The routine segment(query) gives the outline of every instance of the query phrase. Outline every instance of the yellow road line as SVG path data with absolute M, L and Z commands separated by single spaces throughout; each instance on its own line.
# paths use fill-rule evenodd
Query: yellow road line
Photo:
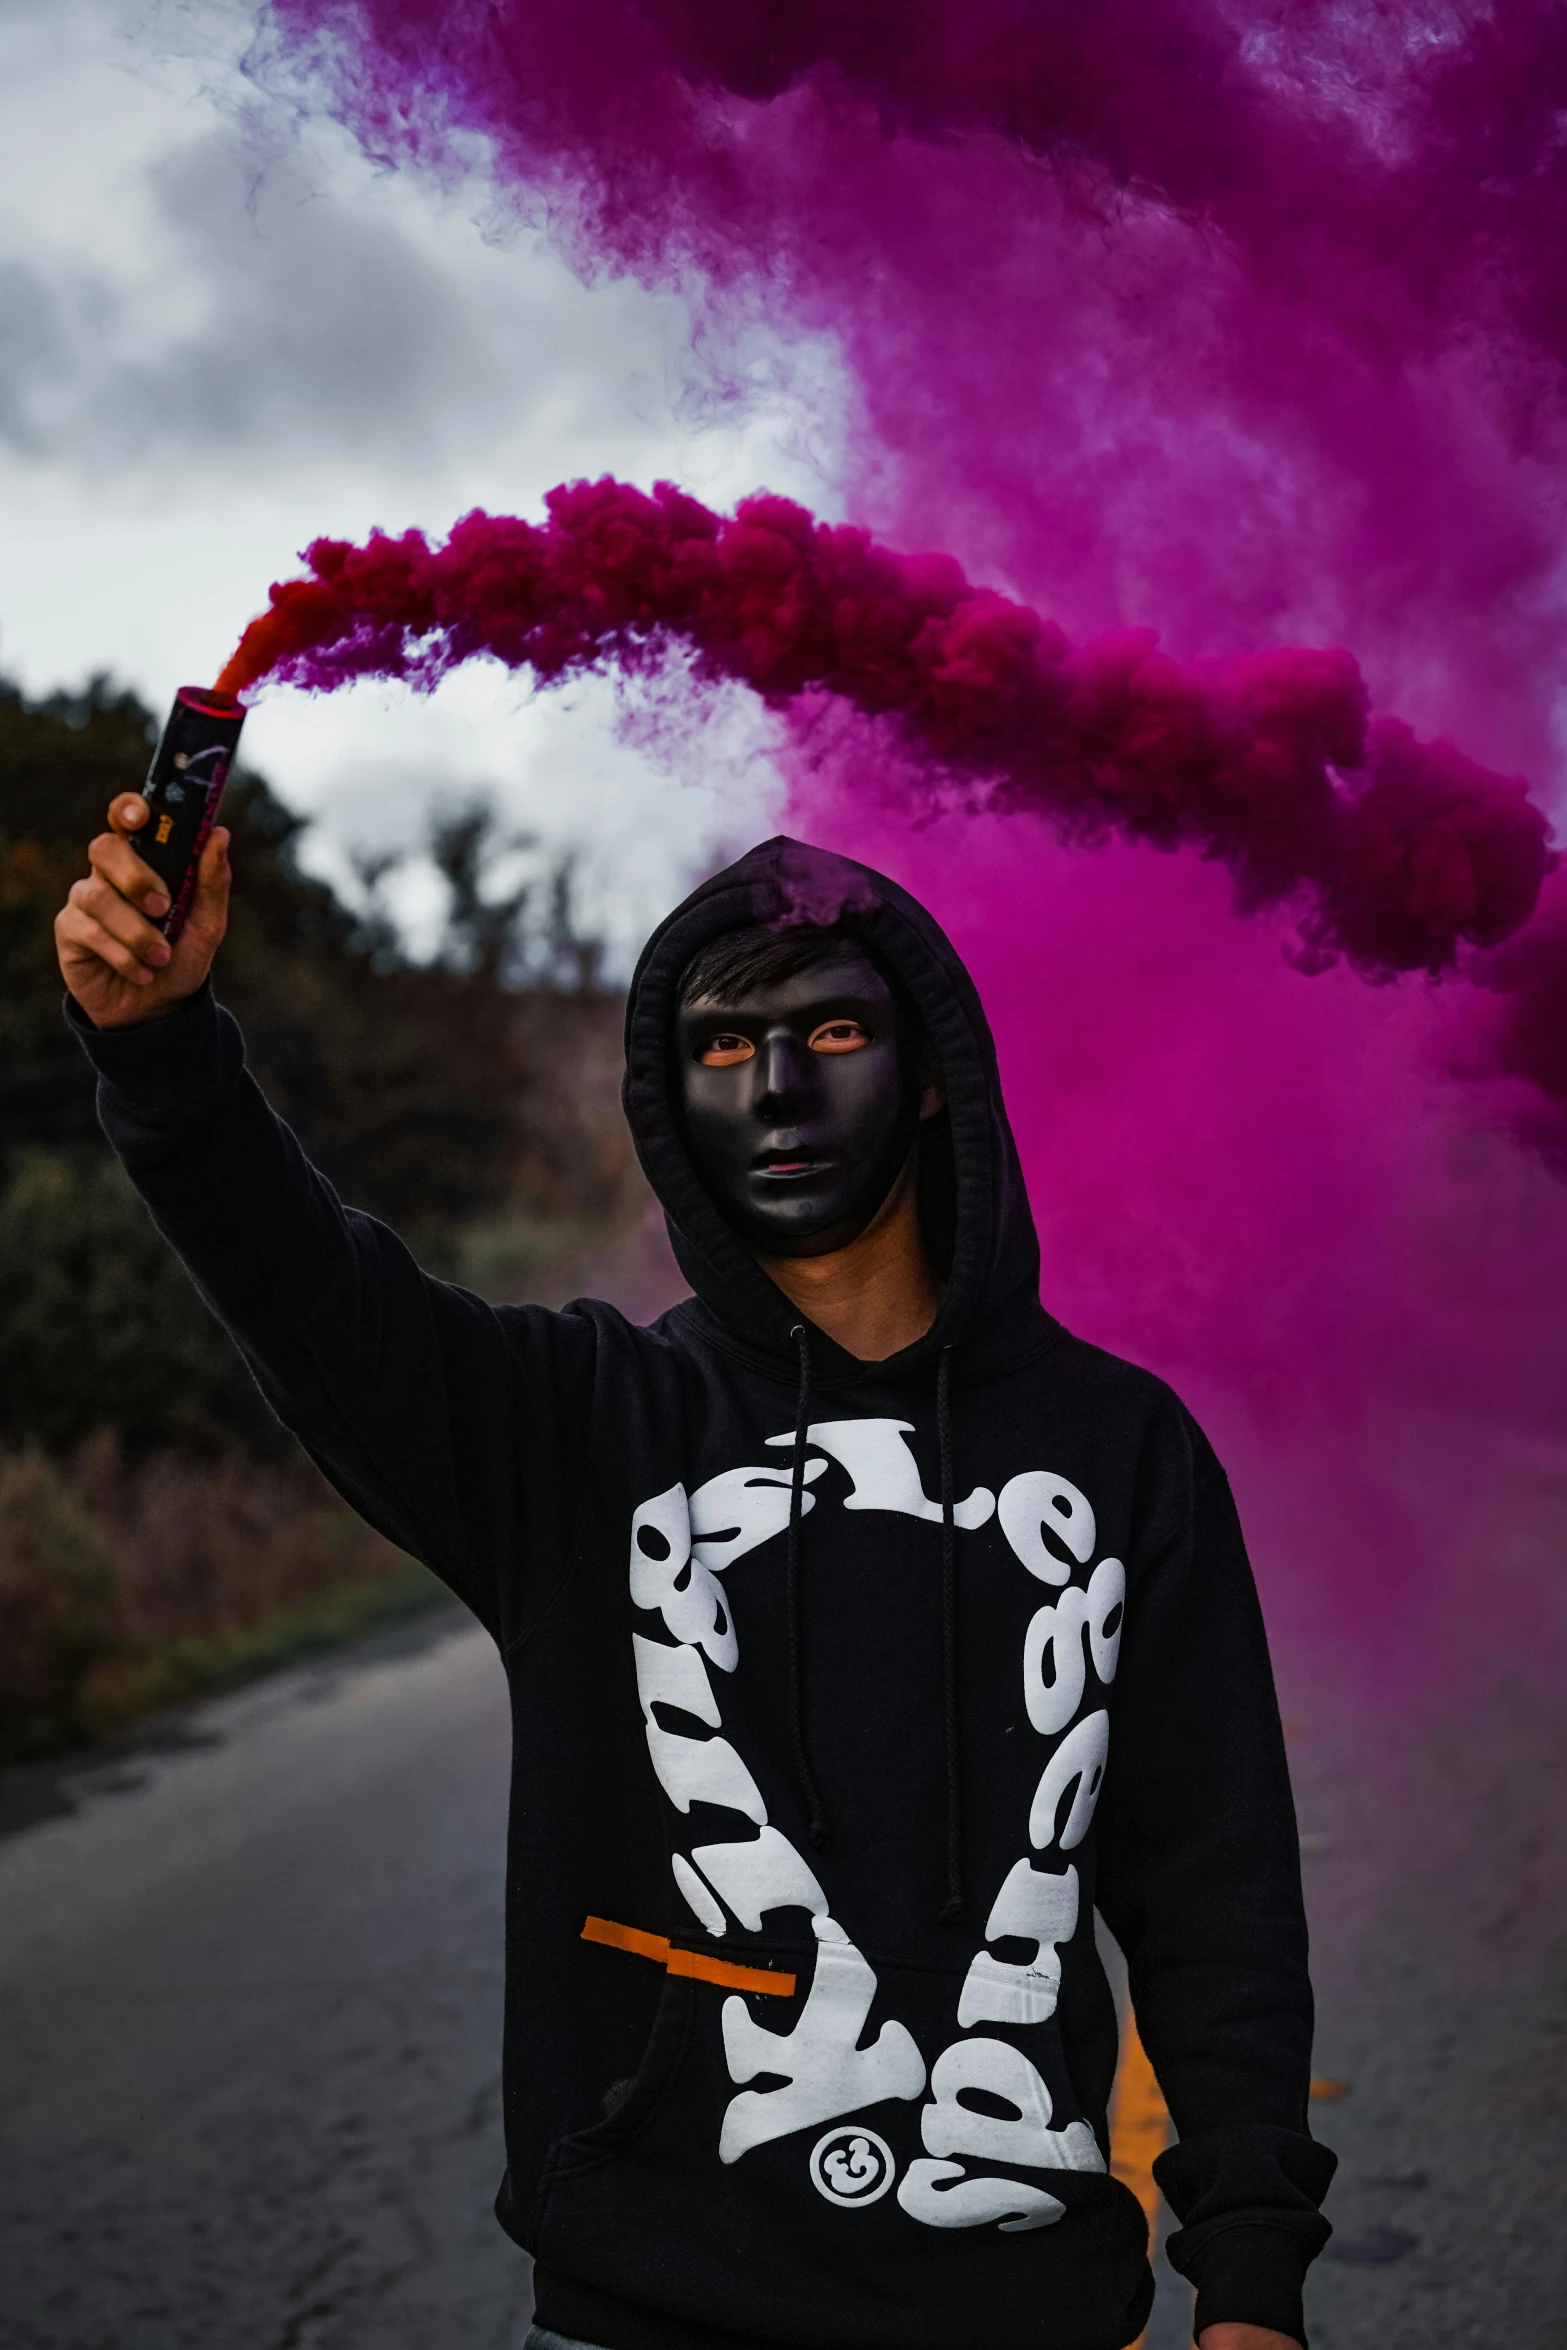
M 1159 2191 L 1153 2175 L 1153 2163 L 1169 2142 L 1171 2119 L 1129 2007 L 1124 2014 L 1120 2057 L 1110 2107 L 1111 2173 L 1135 2194 L 1147 2220 L 1151 2249 L 1157 2222 Z M 1140 2337 L 1132 2350 L 1141 2350 L 1145 2337 Z
M 1160 2193 L 1153 2176 L 1153 2162 L 1169 2142 L 1170 2123 L 1167 2107 L 1129 2010 L 1124 2020 L 1120 2059 L 1112 2097 L 1110 2120 L 1112 2174 L 1135 2194 L 1153 2231 Z

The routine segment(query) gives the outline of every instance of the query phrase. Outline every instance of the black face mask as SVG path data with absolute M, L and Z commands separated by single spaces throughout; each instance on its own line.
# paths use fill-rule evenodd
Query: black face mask
M 707 1000 L 677 1013 L 677 1056 L 687 1138 L 698 1172 L 734 1230 L 761 1254 L 822 1255 L 857 1238 L 885 1201 L 908 1157 L 919 1121 L 919 1084 L 903 1047 L 893 992 L 868 959 L 850 950 L 794 976 L 726 1001 Z

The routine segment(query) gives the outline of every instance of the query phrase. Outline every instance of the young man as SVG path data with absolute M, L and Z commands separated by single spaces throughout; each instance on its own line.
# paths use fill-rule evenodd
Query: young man
M 627 1017 L 626 1113 L 694 1295 L 646 1330 L 601 1303 L 499 1310 L 424 1275 L 388 1229 L 341 1206 L 246 1075 L 240 1035 L 205 984 L 227 913 L 227 840 L 213 836 L 191 922 L 171 953 L 149 922 L 164 901 L 128 840 L 143 804 L 120 800 L 58 925 L 62 964 L 112 1142 L 278 1411 L 357 1509 L 448 1580 L 497 1638 L 514 1694 L 502 2224 L 536 2256 L 537 2336 L 612 2349 L 1114 2350 L 1139 2334 L 1151 2296 L 1141 2210 L 1105 2167 L 1117 2020 L 1092 1939 L 1096 1904 L 1126 1953 L 1137 2017 L 1181 2136 L 1159 2165 L 1204 2350 L 1283 2350 L 1302 2340 L 1301 2276 L 1327 2232 L 1317 2208 L 1334 2165 L 1306 2129 L 1311 2008 L 1293 1815 L 1264 1635 L 1227 1482 L 1197 1427 L 1161 1382 L 1069 1336 L 1038 1303 L 1038 1250 L 980 1002 L 952 947 L 922 908 L 875 873 L 779 839 L 707 883 L 654 934 L 635 973 Z

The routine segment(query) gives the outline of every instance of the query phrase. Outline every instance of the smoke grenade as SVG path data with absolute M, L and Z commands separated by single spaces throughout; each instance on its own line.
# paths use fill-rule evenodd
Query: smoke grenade
M 156 749 L 142 794 L 150 810 L 148 822 L 131 843 L 158 876 L 171 900 L 168 914 L 155 924 L 172 942 L 182 931 L 194 892 L 197 866 L 212 827 L 244 721 L 245 709 L 236 697 L 219 689 L 183 686 L 178 691 Z

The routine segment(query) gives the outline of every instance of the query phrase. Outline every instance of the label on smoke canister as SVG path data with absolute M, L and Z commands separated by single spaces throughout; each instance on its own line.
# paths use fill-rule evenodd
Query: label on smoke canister
M 232 697 L 201 688 L 183 687 L 177 693 L 142 790 L 150 811 L 149 822 L 133 839 L 133 845 L 162 881 L 171 901 L 169 912 L 156 924 L 171 940 L 180 934 L 194 893 L 197 864 L 213 824 L 245 716 L 244 706 Z

